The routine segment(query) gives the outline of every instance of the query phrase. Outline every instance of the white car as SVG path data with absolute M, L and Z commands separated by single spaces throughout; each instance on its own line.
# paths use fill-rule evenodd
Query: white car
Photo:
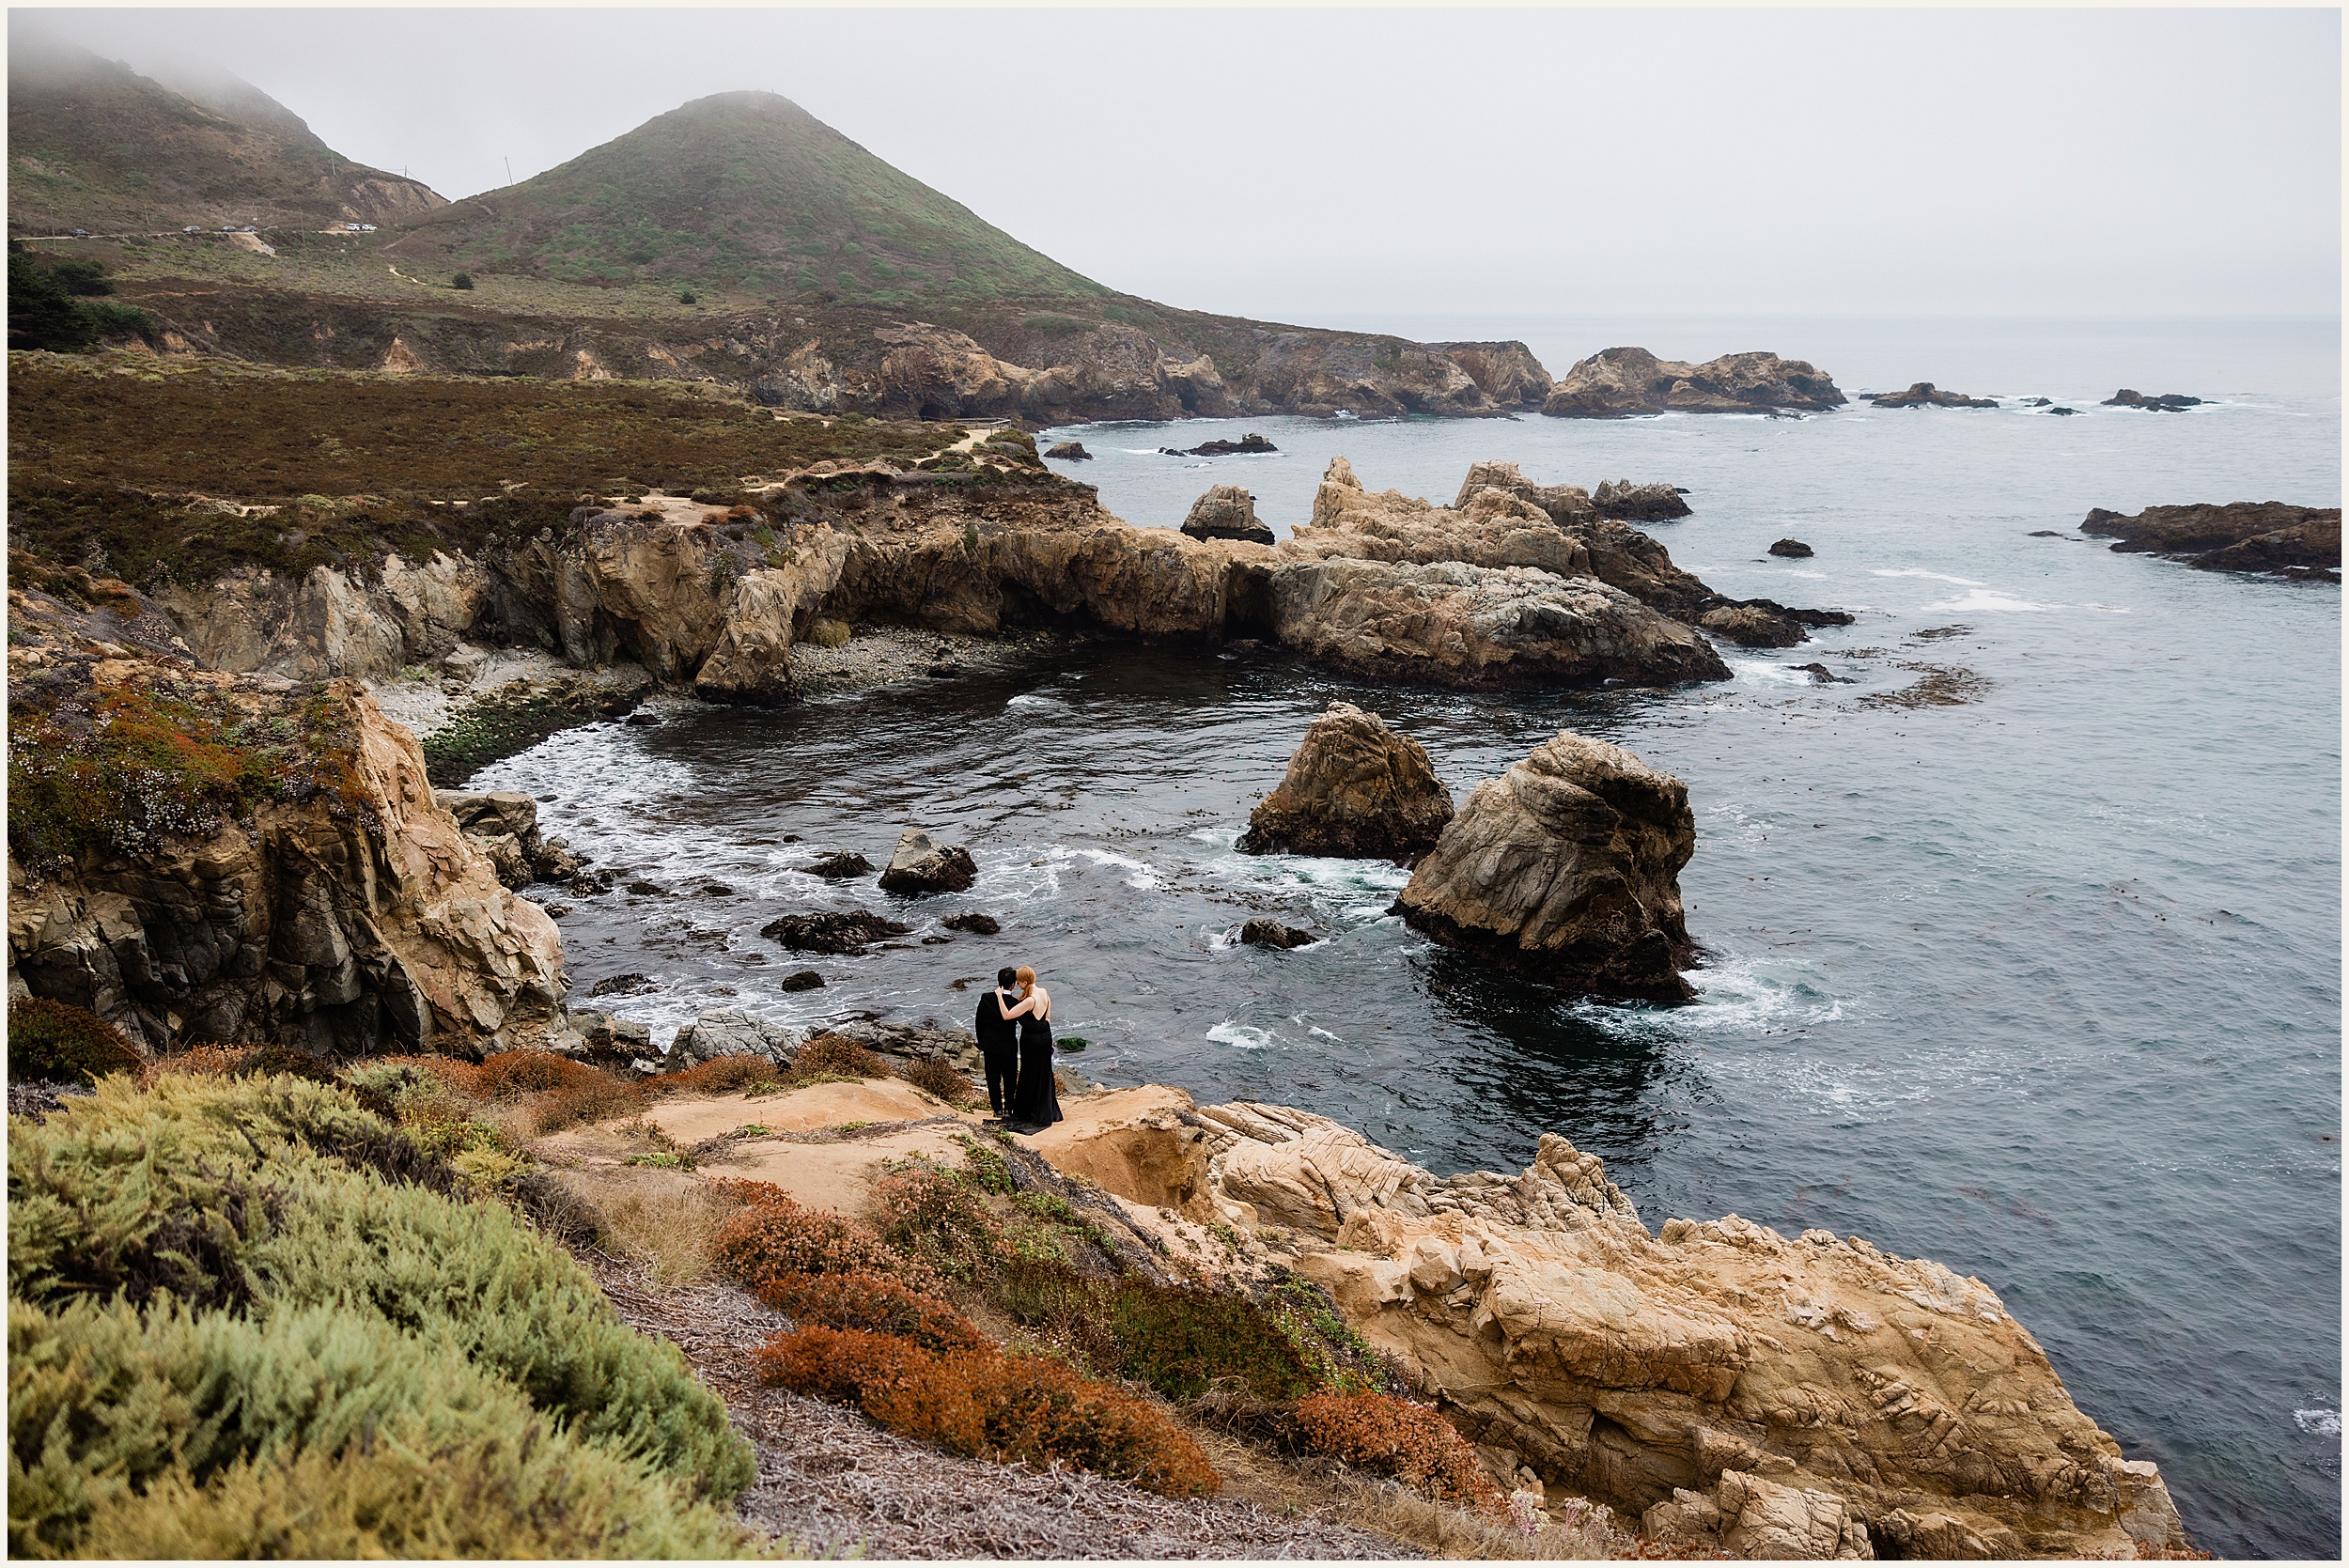
M 194 234 L 202 232 L 200 225 L 185 225 L 181 232 L 188 234 Z

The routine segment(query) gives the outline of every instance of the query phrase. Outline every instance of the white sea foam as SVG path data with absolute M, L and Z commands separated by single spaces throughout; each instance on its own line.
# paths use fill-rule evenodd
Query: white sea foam
M 1162 885 L 1159 871 L 1143 861 L 1110 851 L 1086 848 L 1077 851 L 1097 864 L 1118 866 L 1131 871 L 1135 874 L 1127 879 L 1128 885 L 1141 891 L 1156 891 Z
M 1273 1031 L 1226 1020 L 1208 1030 L 1206 1036 L 1208 1040 L 1246 1049 L 1262 1049 L 1278 1042 L 1280 1037 Z
M 2028 601 L 1996 590 L 1979 588 L 1968 594 L 1921 606 L 1921 613 L 2024 613 L 2048 612 L 2065 609 L 2064 605 Z
M 2339 1410 L 2317 1408 L 2294 1410 L 2294 1421 L 2303 1432 L 2328 1440 L 2338 1441 L 2342 1436 L 2342 1414 Z
M 1912 578 L 1928 579 L 1963 586 L 1981 587 L 1986 585 L 1977 581 L 1931 571 L 1921 568 L 1871 568 L 1871 575 L 1889 578 Z

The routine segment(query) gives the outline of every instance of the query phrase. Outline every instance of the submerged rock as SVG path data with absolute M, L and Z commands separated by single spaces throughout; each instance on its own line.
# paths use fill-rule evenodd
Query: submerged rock
M 1848 684 L 1855 683 L 1848 677 L 1837 676 L 1825 663 L 1815 661 L 1789 667 L 1808 674 L 1814 684 Z
M 868 943 L 884 939 L 910 934 L 911 926 L 864 910 L 843 912 L 819 912 L 780 917 L 761 928 L 760 935 L 790 950 L 837 955 L 861 954 Z
M 1542 407 L 1543 414 L 1555 417 L 1622 417 L 1653 414 L 1668 411 L 1754 412 L 1774 410 L 1825 410 L 1842 406 L 1847 401 L 1829 377 L 1805 362 L 1786 360 L 1768 352 L 1732 353 L 1700 365 L 1659 360 L 1643 348 L 1612 348 L 1576 364 L 1559 382 Z
M 1191 537 L 1240 539 L 1267 545 L 1276 543 L 1272 530 L 1257 520 L 1251 492 L 1243 487 L 1219 485 L 1209 489 L 1195 501 L 1179 531 Z
M 1934 383 L 1921 381 L 1913 384 L 1904 392 L 1873 395 L 1868 401 L 1878 408 L 1906 408 L 1937 407 L 1977 409 L 1995 408 L 1999 406 L 1996 399 L 1979 398 L 1937 389 Z
M 1237 939 L 1240 944 L 1277 950 L 1288 950 L 1307 945 L 1322 939 L 1316 933 L 1288 926 L 1277 921 L 1263 917 L 1252 917 L 1241 925 Z
M 1695 829 L 1685 785 L 1623 749 L 1563 731 L 1496 779 L 1481 782 L 1415 871 L 1395 907 L 1414 929 L 1534 980 L 1579 993 L 1681 1001 L 1695 994 L 1678 971 L 1694 962 L 1676 877 L 1695 848 Z
M 975 935 L 991 936 L 999 934 L 1002 928 L 1001 922 L 994 917 L 983 913 L 968 912 L 944 919 L 940 924 L 945 928 Z
M 1768 549 L 1769 555 L 1790 558 L 1811 558 L 1814 553 L 1812 548 L 1806 543 L 1793 538 L 1782 538 L 1774 542 Z
M 906 829 L 879 883 L 884 891 L 910 896 L 967 890 L 976 878 L 976 866 L 968 847 L 941 846 L 924 831 Z
M 1709 611 L 1701 617 L 1699 624 L 1705 629 L 1743 647 L 1792 647 L 1809 639 L 1801 624 L 1790 617 L 1750 605 L 1734 605 Z
M 2149 396 L 2133 389 L 2122 388 L 2111 397 L 2104 400 L 2100 406 L 2130 408 L 2159 411 L 2182 411 L 2186 409 L 2200 405 L 2205 400 L 2184 395 L 2172 394 Z
M 1281 853 L 1389 860 L 1407 865 L 1432 847 L 1453 815 L 1453 803 L 1423 746 L 1389 728 L 1379 718 L 1348 703 L 1335 703 L 1310 724 L 1278 787 L 1256 806 L 1237 846 L 1243 854 Z
M 2113 538 L 2115 551 L 2159 553 L 2203 569 L 2258 571 L 2291 577 L 2337 580 L 2341 562 L 2341 510 L 2269 502 L 2153 506 L 2130 517 L 2095 508 L 2080 526 L 2080 533 Z

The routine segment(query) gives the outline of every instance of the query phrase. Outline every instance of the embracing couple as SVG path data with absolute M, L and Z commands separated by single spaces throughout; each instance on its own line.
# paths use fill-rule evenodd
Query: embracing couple
M 994 1113 L 1017 1132 L 1035 1133 L 1064 1118 L 1057 1100 L 1052 1063 L 1051 1000 L 1049 991 L 1038 984 L 1033 968 L 1000 969 L 996 987 L 978 1003 L 975 1032 L 984 1059 L 990 1104 Z

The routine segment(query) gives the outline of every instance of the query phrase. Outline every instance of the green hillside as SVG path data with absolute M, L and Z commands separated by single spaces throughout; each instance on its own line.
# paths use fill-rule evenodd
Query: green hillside
M 10 234 L 153 232 L 195 225 L 319 226 L 346 220 L 387 224 L 424 214 L 443 201 L 423 184 L 353 163 L 322 145 L 298 117 L 248 85 L 228 79 L 211 98 L 235 105 L 245 117 L 233 117 L 88 51 L 11 28 L 8 67 L 8 225 Z
M 1019 297 L 1102 297 L 1110 292 L 1013 239 L 953 200 L 893 167 L 780 96 L 739 91 L 698 100 L 519 185 L 456 203 L 423 219 L 387 249 L 426 267 L 521 273 L 579 283 L 663 282 L 740 289 L 809 301 L 891 304 Z

